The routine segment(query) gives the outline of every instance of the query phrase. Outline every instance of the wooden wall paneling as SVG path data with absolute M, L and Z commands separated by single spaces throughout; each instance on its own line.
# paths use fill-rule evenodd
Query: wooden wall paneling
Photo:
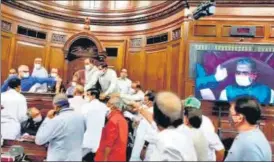
M 179 61 L 181 47 L 180 46 L 180 40 L 177 41 L 176 41 L 170 46 L 171 48 L 171 53 L 167 55 L 170 56 L 171 60 L 170 61 L 171 65 L 170 74 L 170 90 L 174 92 L 179 93 L 178 87 L 179 79 Z
M 166 44 L 155 46 L 158 48 L 156 49 L 146 49 L 145 54 L 145 68 L 146 66 L 145 75 L 145 80 L 144 85 L 145 83 L 145 89 L 151 89 L 157 91 L 165 90 L 166 74 L 166 70 L 167 64 L 166 59 L 167 61 L 167 48 Z
M 274 25 L 271 25 L 270 28 L 270 38 L 274 38 Z
M 224 25 L 219 28 L 220 30 L 221 28 L 221 36 L 224 37 L 231 37 L 230 34 L 230 33 L 232 26 L 240 26 L 238 25 Z M 256 33 L 255 38 L 264 38 L 265 36 L 265 26 L 260 26 L 262 25 L 258 26 L 256 24 Z M 243 26 L 247 26 L 249 25 L 245 25 Z
M 51 45 L 48 59 L 49 67 L 48 65 L 49 69 L 48 67 L 49 72 L 52 68 L 57 68 L 58 70 L 58 72 L 62 79 L 63 77 L 64 79 L 65 69 L 64 71 L 65 61 L 63 51 L 61 47 L 58 47 L 52 46 Z
M 3 32 L 1 32 L 1 82 L 3 82 L 8 76 L 9 70 L 9 66 L 10 56 L 12 49 L 12 39 L 13 35 L 9 33 Z
M 16 43 L 15 48 L 13 61 L 12 63 L 12 67 L 17 68 L 21 65 L 24 64 L 24 65 L 28 65 L 30 69 L 30 72 L 32 72 L 33 68 L 33 64 L 34 60 L 36 57 L 40 57 L 44 60 L 45 55 L 46 51 L 46 46 L 45 44 L 41 44 L 31 41 L 32 42 L 28 41 L 19 39 L 16 39 Z
M 140 52 L 130 52 L 128 56 L 128 65 L 127 70 L 128 68 L 128 73 L 129 79 L 131 79 L 133 81 L 140 81 L 142 86 L 143 86 L 143 76 L 144 70 L 143 72 L 142 67 L 145 66 L 141 63 L 142 61 L 142 56 L 143 51 L 138 51 Z
M 124 62 L 126 54 L 126 40 L 100 40 L 101 43 L 104 48 L 118 48 L 118 52 L 117 57 L 109 57 L 108 56 L 107 61 L 109 65 L 110 66 L 114 66 L 115 69 L 118 74 L 120 71 L 124 66 Z
M 194 31 L 193 35 L 195 36 L 210 37 L 216 37 L 217 33 L 217 29 L 216 25 L 200 25 L 196 24 L 195 26 L 194 24 Z

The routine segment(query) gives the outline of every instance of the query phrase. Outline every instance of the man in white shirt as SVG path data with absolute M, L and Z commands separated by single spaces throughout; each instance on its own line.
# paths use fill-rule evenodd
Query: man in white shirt
M 133 90 L 132 94 L 125 94 L 121 93 L 119 94 L 118 92 L 117 96 L 118 96 L 127 104 L 129 104 L 133 102 L 142 102 L 144 99 L 144 93 L 141 89 L 141 86 L 139 82 L 137 81 L 138 82 L 133 82 L 131 86 L 132 90 Z
M 203 115 L 202 116 L 202 123 L 200 127 L 199 128 L 202 132 L 206 138 L 208 142 L 208 161 L 223 161 L 224 155 L 224 147 L 220 139 L 216 133 L 213 125 L 210 119 L 207 117 Z M 201 103 L 197 98 L 193 97 L 187 97 L 189 98 L 185 99 L 183 104 L 185 111 L 188 110 L 188 111 L 193 110 L 198 110 L 199 112 L 201 105 Z
M 95 88 L 97 82 L 99 77 L 99 71 L 97 67 L 92 63 L 90 58 L 88 58 L 84 60 L 85 68 L 85 83 L 84 90 L 86 91 L 91 88 Z
M 14 140 L 20 137 L 20 132 L 21 128 L 20 124 L 28 119 L 27 112 L 27 102 L 25 97 L 21 94 L 20 95 L 21 84 L 21 80 L 17 78 L 14 78 L 10 80 L 8 84 L 10 88 L 9 90 L 3 93 L 1 93 L 1 104 L 3 108 L 1 111 L 1 134 L 4 140 L 5 139 Z
M 85 117 L 85 120 L 87 128 L 87 129 L 84 135 L 83 146 L 83 160 L 86 161 L 93 161 L 95 154 L 96 153 L 100 143 L 102 132 L 103 127 L 104 127 L 106 115 L 107 114 L 109 110 L 107 106 L 103 103 L 98 100 L 99 98 L 100 92 L 96 88 L 92 88 L 88 90 L 87 90 L 85 98 L 88 102 L 89 103 L 83 105 L 81 111 L 82 109 L 82 113 Z
M 34 68 L 31 76 L 34 77 L 42 78 L 46 78 L 48 77 L 48 73 L 46 69 L 42 66 L 42 58 L 35 58 L 34 63 Z M 34 92 L 44 93 L 47 92 L 47 84 L 45 83 L 41 84 L 37 83 L 38 84 L 35 84 L 31 90 L 34 90 Z
M 151 153 L 148 161 L 197 161 L 197 157 L 193 142 L 187 135 L 183 134 L 176 129 L 178 126 L 182 124 L 181 110 L 182 106 L 181 102 L 178 96 L 170 92 L 159 92 L 156 96 L 153 108 L 154 109 L 153 114 L 153 118 L 156 124 L 159 131 L 156 137 L 155 143 L 151 143 L 148 145 L 154 147 L 150 149 Z
M 108 67 L 107 63 L 101 63 L 98 67 L 98 68 L 100 72 L 99 75 L 100 73 L 99 79 L 99 83 L 102 89 L 102 92 L 100 96 L 101 99 L 105 99 L 105 97 L 113 93 L 117 93 L 118 91 L 117 80 L 117 76 L 116 72 L 112 69 L 108 68 Z
M 83 105 L 87 103 L 87 101 L 83 99 L 84 91 L 84 90 L 83 86 L 79 85 L 76 85 L 74 92 L 74 94 L 73 98 L 71 98 L 68 100 L 70 104 L 71 108 L 75 109 L 73 110 L 80 113 L 82 112 L 81 110 Z
M 140 155 L 142 150 L 145 143 L 145 138 L 146 134 L 149 134 L 150 130 L 153 130 L 151 125 L 149 121 L 145 118 L 142 118 L 136 130 L 136 135 L 133 148 L 132 151 L 130 161 L 141 161 Z M 152 116 L 153 113 L 153 104 L 155 96 L 155 94 L 151 92 L 150 92 L 145 95 L 144 102 L 146 109 Z M 141 111 L 140 113 L 142 113 Z
M 120 75 L 120 77 L 119 77 L 117 82 L 120 94 L 121 93 L 126 94 L 130 94 L 130 91 L 132 82 L 131 80 L 127 78 L 127 71 L 126 69 L 122 69 Z

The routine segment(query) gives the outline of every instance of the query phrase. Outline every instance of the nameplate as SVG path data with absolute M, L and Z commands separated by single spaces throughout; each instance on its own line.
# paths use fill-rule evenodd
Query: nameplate
M 255 37 L 256 33 L 256 27 L 254 26 L 233 26 L 231 27 L 230 36 L 245 37 Z

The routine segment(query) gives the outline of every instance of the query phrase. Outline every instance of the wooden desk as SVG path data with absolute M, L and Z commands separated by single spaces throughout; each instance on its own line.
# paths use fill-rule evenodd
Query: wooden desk
M 232 128 L 229 122 L 228 112 L 222 114 L 220 122 L 218 119 L 218 114 L 217 112 L 213 110 L 214 104 L 214 102 L 210 101 L 202 101 L 202 105 L 201 107 L 204 115 L 208 116 L 212 121 L 214 125 L 216 130 L 221 129 L 221 139 L 229 138 L 233 138 L 237 135 L 236 131 Z M 262 109 L 262 117 L 259 123 L 259 127 L 263 132 L 268 140 L 271 146 L 272 150 L 272 161 L 274 158 L 274 106 L 263 106 Z
M 55 95 L 56 94 L 46 93 L 48 94 L 40 93 L 22 93 L 26 98 L 27 100 L 28 108 L 33 107 L 35 107 L 41 111 L 42 115 L 42 116 L 46 116 L 48 111 L 53 108 L 52 104 L 53 98 Z
M 10 147 L 14 145 L 19 145 L 23 147 L 24 148 L 24 152 L 29 160 L 31 161 L 40 162 L 44 161 L 46 159 L 47 151 L 45 147 L 43 146 L 39 146 L 37 145 L 33 142 L 22 142 L 14 140 L 4 140 L 4 143 L 2 147 L 1 148 L 1 153 L 5 153 L 9 151 Z

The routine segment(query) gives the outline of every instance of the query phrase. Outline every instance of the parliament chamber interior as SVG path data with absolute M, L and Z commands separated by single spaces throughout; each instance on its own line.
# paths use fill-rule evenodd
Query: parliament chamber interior
M 138 1 L 128 0 L 80 1 L 76 0 L 64 1 L 56 0 L 35 1 L 1 0 L 1 161 L 123 161 L 245 161 L 274 161 L 274 0 L 222 0 Z M 198 130 L 203 138 L 206 148 L 202 150 L 202 140 L 198 135 Z

